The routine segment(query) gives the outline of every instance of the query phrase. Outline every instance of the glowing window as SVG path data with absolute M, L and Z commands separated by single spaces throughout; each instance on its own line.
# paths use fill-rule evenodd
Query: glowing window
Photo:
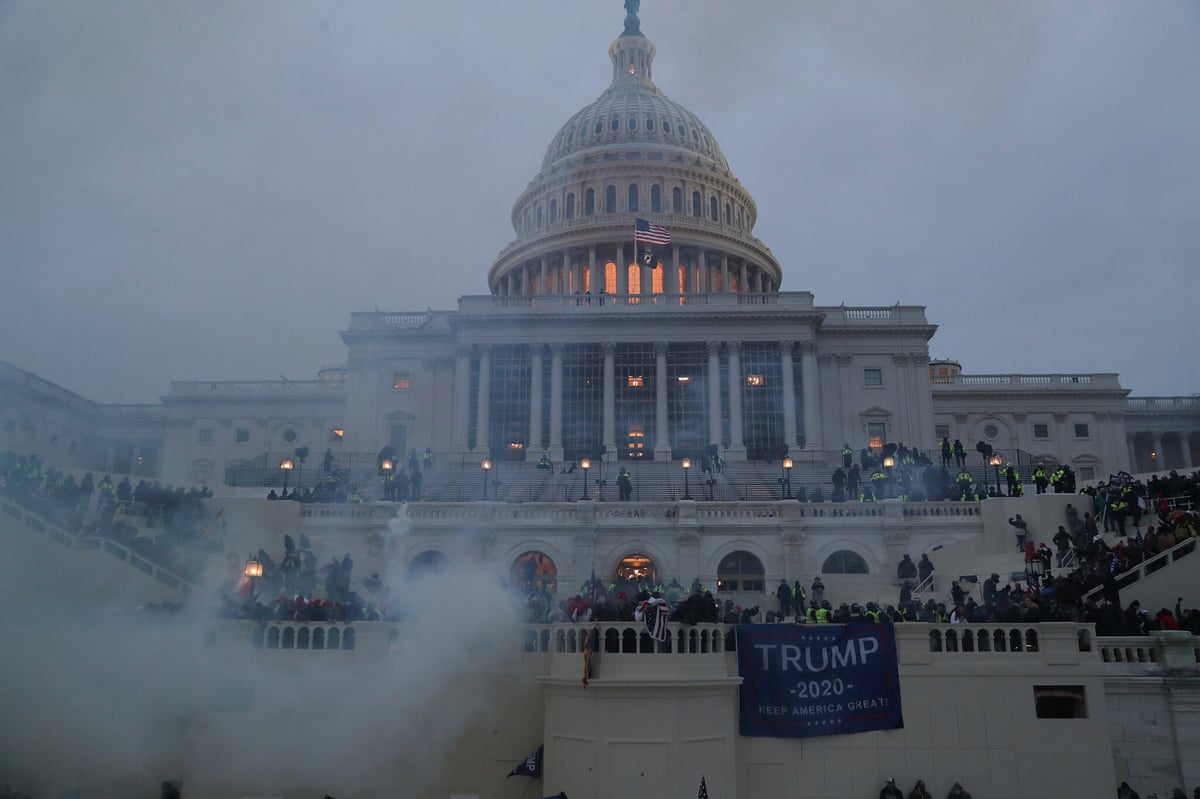
M 393 386 L 394 390 L 403 391 L 411 390 L 411 375 L 407 372 L 399 372 L 394 373 Z
M 627 378 L 627 386 L 632 387 L 644 387 L 644 377 L 641 375 L 629 375 Z
M 333 443 L 338 443 L 344 440 L 345 430 L 342 428 L 332 428 L 330 431 L 330 441 Z
M 868 446 L 873 449 L 881 449 L 885 443 L 886 431 L 886 424 L 882 422 L 872 422 L 867 424 L 868 432 Z
M 641 294 L 641 274 L 642 270 L 640 266 L 636 264 L 632 264 L 627 268 L 628 280 L 628 293 L 632 295 Z
M 661 261 L 653 271 L 652 276 L 652 292 L 657 295 L 664 293 L 664 268 Z
M 766 383 L 764 376 L 760 374 L 748 374 L 746 377 L 746 385 L 750 387 L 761 387 L 767 384 Z
M 691 382 L 691 377 L 686 375 L 681 375 L 677 377 L 677 382 L 682 385 L 689 385 Z
M 604 281 L 604 291 L 609 294 L 615 294 L 617 290 L 617 267 L 615 262 L 609 262 L 605 264 Z

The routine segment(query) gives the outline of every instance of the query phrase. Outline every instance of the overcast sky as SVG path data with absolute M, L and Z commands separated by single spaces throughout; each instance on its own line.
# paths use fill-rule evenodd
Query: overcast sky
M 176 379 L 313 379 L 318 368 L 346 359 L 339 335 L 353 311 L 451 309 L 460 294 L 486 294 L 486 270 L 513 235 L 509 212 L 563 121 L 603 91 L 611 76 L 606 47 L 622 31 L 622 0 L 478 0 L 311 2 L 304 0 L 0 0 L 0 357 L 97 401 L 154 402 Z M 761 212 L 755 231 L 784 266 L 783 290 L 812 290 L 821 304 L 922 304 L 939 328 L 931 353 L 959 359 L 968 373 L 1115 371 L 1138 396 L 1200 392 L 1196 331 L 1200 284 L 1200 3 L 1180 1 L 942 2 L 644 0 L 641 27 L 656 44 L 655 83 L 706 122 Z

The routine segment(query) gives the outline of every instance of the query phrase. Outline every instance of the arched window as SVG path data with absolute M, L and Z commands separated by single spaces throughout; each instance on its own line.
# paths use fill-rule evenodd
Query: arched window
M 527 591 L 542 588 L 552 592 L 556 589 L 557 575 L 557 566 L 550 557 L 541 552 L 535 551 L 528 551 L 517 557 L 513 562 L 510 568 L 511 581 L 514 586 L 518 586 Z
M 616 188 L 612 185 L 608 185 L 605 190 L 605 213 L 616 213 Z
M 660 261 L 652 272 L 652 293 L 656 295 L 660 295 L 664 293 L 664 276 L 665 268 Z
M 725 205 L 725 221 L 727 225 L 732 225 L 732 208 L 731 204 L 727 202 Z
M 556 198 L 551 198 L 549 205 L 549 224 L 553 225 L 557 222 L 558 212 L 558 204 Z
M 596 121 L 594 128 L 594 135 L 598 137 L 602 134 L 603 130 L 603 123 L 600 121 Z
M 764 591 L 765 571 L 761 561 L 751 553 L 744 551 L 735 551 L 725 556 L 718 565 L 717 576 L 717 590 L 723 592 L 746 591 Z
M 432 550 L 422 553 L 412 560 L 408 568 L 408 578 L 417 578 L 439 573 L 445 570 L 449 565 L 449 559 L 441 552 Z M 331 641 L 330 648 L 335 648 Z
M 717 198 L 715 196 L 710 198 L 710 220 L 715 222 L 719 221 L 719 206 Z M 539 226 L 540 228 L 540 221 Z
M 639 209 L 639 189 L 637 184 L 629 184 L 627 194 L 627 210 L 631 212 L 637 212 Z
M 585 190 L 584 205 L 584 215 L 589 216 L 595 214 L 595 191 L 591 187 Z
M 683 213 L 682 197 L 683 197 L 682 189 L 678 187 L 674 187 L 672 190 L 672 212 L 679 214 Z
M 868 574 L 869 570 L 866 562 L 861 556 L 851 550 L 842 550 L 834 553 L 827 558 L 822 567 L 822 574 Z
M 645 122 L 645 129 L 650 132 L 654 131 L 655 127 L 655 122 L 653 118 L 648 117 Z
M 662 212 L 662 188 L 657 184 L 651 185 L 651 212 Z
M 543 210 L 541 206 L 538 206 L 536 210 L 536 227 L 540 229 L 543 224 Z
M 604 279 L 603 292 L 614 295 L 617 291 L 617 266 L 615 262 L 610 261 L 605 264 L 604 271 Z
M 566 198 L 565 211 L 565 219 L 570 220 L 574 218 L 575 214 L 575 196 L 573 193 L 569 193 Z
M 625 556 L 617 565 L 616 574 L 617 580 L 632 583 L 644 582 L 649 585 L 653 585 L 658 581 L 657 568 L 651 557 L 638 553 Z
M 678 293 L 682 295 L 687 293 L 686 268 L 684 265 L 680 265 L 677 270 L 678 286 Z
M 637 131 L 637 119 L 631 116 L 628 121 L 628 129 L 631 131 Z
M 692 213 L 694 217 L 699 218 L 702 216 L 702 201 L 700 191 L 693 191 L 692 198 Z
M 627 267 L 627 293 L 631 295 L 638 295 L 642 293 L 641 286 L 642 267 L 635 262 Z
M 665 134 L 671 134 L 671 122 L 665 119 L 662 123 L 662 129 Z
M 620 128 L 620 123 L 619 118 L 614 116 L 611 120 L 610 128 L 613 133 L 618 132 Z

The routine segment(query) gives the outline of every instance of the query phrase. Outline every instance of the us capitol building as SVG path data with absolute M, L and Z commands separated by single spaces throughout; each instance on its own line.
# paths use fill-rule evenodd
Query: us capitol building
M 0 449 L 33 454 L 60 468 L 213 488 L 208 507 L 225 521 L 229 559 L 300 532 L 323 554 L 353 552 L 357 572 L 401 579 L 425 567 L 462 563 L 514 575 L 532 558 L 565 599 L 590 575 L 703 581 L 723 599 L 771 608 L 777 582 L 824 577 L 830 600 L 895 602 L 895 565 L 904 554 L 934 553 L 947 590 L 950 575 L 1021 571 L 1006 518 L 1021 511 L 1036 536 L 1050 537 L 1072 495 L 963 502 L 795 502 L 828 486 L 842 450 L 901 443 L 934 453 L 941 438 L 961 439 L 977 482 L 1000 479 L 974 448 L 981 441 L 1027 476 L 1036 462 L 1071 465 L 1085 484 L 1120 471 L 1192 470 L 1200 461 L 1200 402 L 1194 397 L 1131 397 L 1114 374 L 973 375 L 929 353 L 936 329 L 920 306 L 820 306 L 809 291 L 780 292 L 784 268 L 753 232 L 758 210 L 707 126 L 653 83 L 654 48 L 629 1 L 623 33 L 610 45 L 611 84 L 553 135 L 539 170 L 511 209 L 515 237 L 486 272 L 488 294 L 460 297 L 457 309 L 354 313 L 342 334 L 347 360 L 307 381 L 184 381 L 152 405 L 101 405 L 0 362 Z M 629 624 L 601 631 L 621 644 L 603 653 L 590 686 L 580 686 L 582 628 L 532 624 L 509 640 L 483 634 L 457 651 L 447 672 L 470 679 L 482 708 L 457 715 L 436 752 L 398 754 L 365 786 L 359 757 L 323 765 L 331 795 L 359 797 L 652 797 L 691 797 L 703 775 L 711 797 L 874 797 L 890 775 L 906 793 L 918 777 L 939 797 L 959 780 L 977 797 L 1108 796 L 1122 778 L 1160 792 L 1200 782 L 1200 675 L 1194 638 L 1098 639 L 1093 630 L 1070 624 L 1012 625 L 977 631 L 981 645 L 942 646 L 950 625 L 903 624 L 896 628 L 905 729 L 800 739 L 749 738 L 737 734 L 737 665 L 719 625 L 672 629 L 670 653 L 641 650 Z M 229 621 L 206 627 L 199 661 L 211 666 L 176 746 L 164 744 L 154 772 L 189 770 L 188 797 L 315 796 L 310 764 L 266 762 L 236 744 L 244 736 L 284 734 L 260 716 L 281 685 L 319 692 L 334 661 L 341 681 L 363 673 L 387 683 L 387 659 L 418 651 L 404 623 L 355 623 L 353 645 L 315 651 L 316 621 L 275 624 Z M 115 544 L 94 552 L 6 501 L 0 533 L 89 586 L 107 571 L 142 602 L 178 599 L 190 586 Z M 263 502 L 267 489 L 310 487 L 323 480 L 325 451 L 345 480 L 359 482 L 364 504 Z M 381 502 L 378 452 L 416 453 L 425 479 L 420 502 Z M 1197 578 L 1192 556 L 1144 579 L 1145 605 L 1167 605 Z M 369 716 L 408 707 L 383 689 L 366 696 L 348 690 L 341 711 Z M 545 772 L 533 785 L 504 771 L 543 743 Z M 639 218 L 670 233 L 649 255 L 633 238 Z M 613 478 L 622 466 L 634 475 L 634 501 L 619 504 Z M 1069 700 L 1073 716 L 1042 716 L 1044 697 Z M 699 461 L 714 450 L 726 463 L 722 472 L 701 471 Z

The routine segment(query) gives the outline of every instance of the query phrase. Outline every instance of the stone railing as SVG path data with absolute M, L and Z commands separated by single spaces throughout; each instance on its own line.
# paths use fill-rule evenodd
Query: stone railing
M 1149 412 L 1184 410 L 1195 410 L 1200 408 L 1200 396 L 1177 396 L 1173 397 L 1126 397 L 1126 412 Z
M 282 380 L 260 380 L 258 381 L 172 381 L 169 395 L 173 397 L 187 397 L 222 395 L 279 395 L 283 394 L 300 395 L 318 395 L 344 393 L 347 385 L 342 382 L 311 380 L 300 381 Z
M 1097 639 L 1101 658 L 1110 673 L 1139 673 L 1164 670 L 1200 670 L 1200 638 L 1183 631 L 1156 631 L 1147 636 L 1106 637 Z
M 1057 390 L 1070 390 L 1121 389 L 1118 376 L 1114 373 L 1098 373 L 1096 374 L 998 374 L 968 375 L 964 374 L 935 377 L 931 381 L 939 391 L 956 386 L 973 387 L 1010 388 L 1014 390 L 1021 390 L 1031 388 L 1043 388 Z
M 36 514 L 6 499 L 0 499 L 0 512 L 41 536 L 66 547 L 88 551 L 101 551 L 127 563 L 134 568 L 146 574 L 162 584 L 185 593 L 191 592 L 191 583 L 172 572 L 139 555 L 129 548 L 117 542 L 105 538 L 76 535 L 45 520 Z
M 1172 547 L 1149 558 L 1139 564 L 1115 577 L 1117 583 L 1120 588 L 1124 588 L 1166 567 L 1172 563 L 1195 552 L 1198 539 L 1193 537 L 1183 540 Z M 1084 594 L 1083 601 L 1099 599 L 1103 592 L 1103 586 L 1098 586 Z

